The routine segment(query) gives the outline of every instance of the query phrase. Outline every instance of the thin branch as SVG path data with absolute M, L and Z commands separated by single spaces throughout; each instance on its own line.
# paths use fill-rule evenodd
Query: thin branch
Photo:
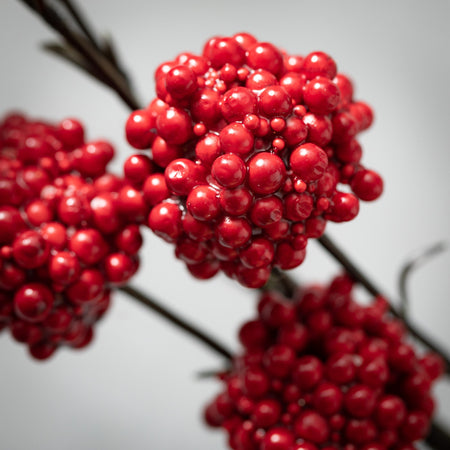
M 159 315 L 167 320 L 175 326 L 183 330 L 205 344 L 217 353 L 223 356 L 228 360 L 232 360 L 232 353 L 223 345 L 203 331 L 178 315 L 168 310 L 168 309 L 152 298 L 136 288 L 129 286 L 119 287 L 118 289 L 132 298 L 136 300 Z
M 435 450 L 450 450 L 450 435 L 448 431 L 440 424 L 435 421 L 433 421 L 430 426 L 430 429 L 427 436 L 425 440 L 428 446 Z
M 63 59 L 69 62 L 78 68 L 92 76 L 94 78 L 101 81 L 112 88 L 108 80 L 91 65 L 76 51 L 70 46 L 66 45 L 65 46 L 58 43 L 49 42 L 43 44 L 43 49 L 58 56 Z
M 86 37 L 92 44 L 97 50 L 101 51 L 101 48 L 95 36 L 95 33 L 91 29 L 86 19 L 80 11 L 75 3 L 70 0 L 57 0 L 64 5 L 71 15 Z
M 101 41 L 96 37 L 96 33 L 93 31 L 88 22 L 74 1 L 70 0 L 54 0 L 64 5 L 67 10 L 84 35 L 94 48 L 105 56 L 123 77 L 130 88 L 131 86 L 130 78 L 129 76 L 120 62 L 111 37 L 109 36 L 102 36 Z
M 410 273 L 432 257 L 442 252 L 448 248 L 445 242 L 440 242 L 422 251 L 413 258 L 406 263 L 401 271 L 399 278 L 399 290 L 401 303 L 400 304 L 400 313 L 405 320 L 409 304 L 408 296 L 407 291 L 407 283 L 409 279 Z
M 272 291 L 272 290 L 280 292 L 288 298 L 292 298 L 298 286 L 296 282 L 288 275 L 284 271 L 274 268 L 271 273 L 270 277 L 266 284 L 260 289 L 263 291 Z
M 328 236 L 324 235 L 317 240 L 346 270 L 353 279 L 365 287 L 368 292 L 375 296 L 384 296 L 382 292 L 355 264 Z M 445 349 L 444 349 L 427 336 L 408 321 L 404 321 L 410 334 L 428 348 L 441 356 L 446 365 L 446 375 L 450 374 L 450 358 Z M 390 302 L 390 311 L 394 316 L 401 317 L 399 311 Z
M 208 370 L 204 370 L 197 372 L 196 377 L 196 378 L 201 380 L 204 379 L 218 378 L 219 377 L 223 374 L 227 372 L 229 372 L 230 368 L 229 366 L 220 370 L 214 369 Z
M 57 12 L 42 0 L 35 1 L 31 0 L 20 0 L 29 7 L 37 14 L 52 28 L 60 34 L 71 47 L 95 69 L 95 73 L 100 73 L 102 77 L 96 78 L 101 82 L 105 84 L 105 78 L 107 81 L 106 85 L 114 90 L 127 105 L 133 110 L 141 108 L 135 98 L 128 81 L 122 74 L 101 51 L 97 50 L 88 39 L 73 31 Z

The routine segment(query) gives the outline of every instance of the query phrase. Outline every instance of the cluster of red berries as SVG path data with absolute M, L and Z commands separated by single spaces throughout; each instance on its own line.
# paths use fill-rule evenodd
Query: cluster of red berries
M 353 220 L 359 209 L 359 199 L 370 201 L 379 197 L 383 188 L 381 176 L 361 164 L 362 149 L 355 136 L 369 127 L 373 119 L 372 111 L 365 103 L 353 100 L 353 85 L 347 77 L 337 72 L 335 60 L 323 52 L 312 52 L 305 57 L 288 55 L 270 43 L 259 42 L 249 34 L 241 33 L 231 37 L 214 37 L 207 42 L 201 55 L 182 53 L 174 60 L 160 64 L 155 74 L 157 98 L 145 109 L 132 112 L 126 124 L 126 135 L 130 144 L 137 149 L 151 149 L 150 159 L 140 163 L 134 182 L 152 208 L 148 220 L 149 227 L 163 239 L 176 244 L 176 254 L 197 278 L 210 278 L 220 270 L 249 287 L 260 287 L 265 284 L 272 268 L 291 269 L 303 262 L 308 238 L 322 236 L 327 220 L 338 222 Z M 354 193 L 338 191 L 338 185 L 348 184 Z M 160 168 L 154 173 L 149 171 L 149 160 Z
M 431 384 L 443 373 L 443 363 L 440 357 L 431 353 L 419 356 L 406 340 L 404 325 L 388 313 L 386 300 L 378 296 L 368 307 L 353 300 L 352 283 L 346 275 L 334 279 L 328 287 L 316 285 L 300 291 L 290 301 L 278 293 L 265 292 L 259 302 L 257 319 L 246 322 L 240 329 L 239 338 L 245 349 L 243 355 L 234 360 L 232 369 L 221 377 L 226 389 L 205 409 L 206 422 L 213 427 L 222 427 L 228 432 L 230 447 L 234 450 L 412 450 L 415 442 L 426 435 L 434 406 L 430 392 Z
M 128 197 L 129 188 L 124 180 L 106 172 L 106 166 L 115 153 L 113 147 L 106 141 L 85 142 L 83 127 L 77 120 L 67 119 L 56 125 L 30 121 L 21 115 L 10 115 L 0 122 L 0 330 L 7 327 L 16 341 L 27 344 L 32 356 L 38 359 L 46 359 L 61 345 L 82 348 L 92 340 L 92 327 L 109 307 L 111 287 L 126 282 L 138 269 L 137 252 L 143 242 L 133 216 L 129 214 L 130 204 Z

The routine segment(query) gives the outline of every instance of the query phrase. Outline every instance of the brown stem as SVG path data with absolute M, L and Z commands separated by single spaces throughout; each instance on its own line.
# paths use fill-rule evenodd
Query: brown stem
M 107 85 L 117 93 L 120 97 L 132 110 L 139 109 L 140 107 L 132 91 L 129 83 L 118 68 L 113 65 L 109 59 L 90 42 L 91 41 L 71 30 L 69 26 L 54 9 L 44 2 L 46 1 L 20 0 L 28 6 L 65 39 L 68 44 L 85 59 L 87 63 L 96 69 L 91 74 L 98 72 L 99 76 L 99 81 Z
M 126 72 L 124 68 L 120 63 L 112 42 L 111 38 L 102 36 L 101 40 L 99 40 L 94 32 L 89 25 L 88 22 L 74 1 L 70 0 L 57 0 L 62 4 L 63 4 L 70 14 L 75 22 L 88 40 L 93 46 L 97 50 L 105 56 L 122 76 L 128 84 L 128 87 L 131 92 L 131 84 L 129 75 Z
M 276 268 L 273 268 L 270 277 L 266 284 L 260 289 L 263 291 L 270 291 L 272 290 L 282 292 L 282 294 L 291 299 L 297 288 L 297 283 L 283 271 Z
M 134 287 L 129 286 L 119 287 L 118 289 L 139 302 L 159 315 L 167 320 L 175 326 L 183 330 L 205 344 L 217 353 L 223 356 L 228 360 L 232 360 L 232 353 L 216 340 L 200 329 L 178 315 L 170 311 L 148 295 Z
M 97 50 L 101 51 L 101 48 L 96 38 L 94 33 L 89 26 L 87 21 L 78 8 L 77 5 L 70 0 L 59 0 L 59 2 L 63 4 L 69 12 L 86 37 L 92 44 Z

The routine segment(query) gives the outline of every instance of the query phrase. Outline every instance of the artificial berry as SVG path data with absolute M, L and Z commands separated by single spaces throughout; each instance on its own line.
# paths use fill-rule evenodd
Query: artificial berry
M 374 309 L 381 324 L 393 321 L 386 307 L 386 301 L 379 298 L 371 305 L 363 305 L 356 302 L 353 293 L 353 281 L 347 276 L 338 276 L 327 286 L 316 285 L 298 290 L 289 301 L 277 292 L 264 292 L 260 298 L 257 317 L 242 324 L 238 336 L 244 348 L 243 354 L 234 357 L 231 369 L 219 377 L 225 388 L 206 408 L 205 417 L 210 426 L 224 428 L 230 435 L 231 449 L 268 450 L 397 450 L 401 448 L 413 448 L 414 443 L 426 435 L 434 407 L 431 392 L 432 378 L 442 372 L 442 360 L 430 353 L 418 358 L 415 350 L 403 341 L 403 337 L 394 343 L 384 335 L 384 327 L 374 327 Z M 392 355 L 408 355 L 409 363 L 404 359 L 394 360 Z M 393 353 L 388 352 L 391 345 L 397 350 Z
M 149 151 L 143 159 L 129 158 L 124 166 L 125 175 L 134 190 L 142 192 L 142 201 L 132 213 L 141 222 L 145 204 L 153 209 L 148 220 L 150 228 L 164 239 L 180 247 L 187 237 L 206 244 L 204 268 L 220 265 L 222 271 L 249 287 L 263 287 L 272 268 L 291 269 L 302 263 L 308 238 L 319 238 L 324 232 L 327 221 L 341 222 L 351 220 L 359 213 L 359 200 L 372 201 L 382 194 L 382 177 L 362 165 L 362 149 L 354 136 L 369 127 L 373 120 L 372 111 L 365 103 L 355 100 L 353 85 L 347 77 L 337 72 L 336 62 L 327 53 L 315 51 L 305 56 L 287 54 L 271 43 L 259 41 L 249 33 L 239 33 L 231 37 L 217 36 L 206 42 L 201 55 L 183 53 L 159 66 L 155 72 L 157 98 L 145 109 L 132 112 L 125 126 L 128 141 L 136 149 Z M 262 236 L 271 243 L 258 267 L 248 259 L 255 253 L 254 239 Z M 238 249 L 224 261 L 216 255 L 217 245 Z M 202 268 L 189 266 L 191 273 L 205 276 Z M 238 239 L 236 227 L 230 223 L 243 225 L 243 237 Z M 342 185 L 350 185 L 353 194 L 341 191 Z M 184 252 L 176 248 L 175 254 L 183 259 Z
M 83 125 L 74 119 L 67 119 L 58 124 L 30 121 L 22 115 L 13 120 L 7 118 L 0 123 L 0 250 L 0 328 L 9 328 L 14 340 L 28 345 L 31 356 L 39 360 L 48 359 L 61 345 L 81 349 L 92 340 L 94 323 L 108 310 L 110 287 L 125 282 L 136 272 L 138 265 L 137 253 L 142 243 L 138 225 L 146 218 L 152 204 L 138 201 L 143 194 L 132 189 L 131 183 L 140 183 L 154 172 L 154 165 L 147 156 L 141 155 L 129 157 L 125 169 L 127 181 L 106 172 L 107 165 L 114 153 L 113 147 L 107 141 L 86 141 Z M 160 188 L 157 197 L 157 204 L 162 198 Z

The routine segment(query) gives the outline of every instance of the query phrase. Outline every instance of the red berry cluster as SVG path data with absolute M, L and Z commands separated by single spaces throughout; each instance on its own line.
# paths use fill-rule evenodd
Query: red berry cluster
M 405 330 L 401 321 L 391 317 L 387 310 L 387 302 L 379 296 L 370 306 L 364 306 L 353 300 L 352 283 L 346 275 L 334 279 L 328 287 L 315 285 L 298 292 L 293 300 L 289 301 L 278 293 L 264 293 L 259 302 L 257 319 L 246 322 L 240 329 L 239 338 L 245 349 L 244 354 L 234 360 L 232 369 L 221 377 L 226 388 L 205 410 L 206 423 L 214 427 L 222 427 L 228 432 L 230 447 L 235 450 L 410 450 L 415 448 L 413 443 L 425 436 L 434 407 L 430 391 L 432 383 L 443 372 L 443 361 L 435 354 L 418 356 L 413 348 L 405 339 Z
M 148 226 L 166 241 L 176 243 L 176 256 L 185 261 L 190 271 L 199 278 L 210 278 L 220 270 L 249 287 L 260 287 L 267 281 L 272 267 L 290 270 L 303 262 L 307 238 L 322 236 L 327 220 L 338 222 L 352 220 L 359 211 L 359 199 L 370 201 L 381 195 L 383 185 L 380 176 L 359 163 L 363 152 L 355 136 L 370 126 L 373 118 L 371 109 L 364 102 L 354 101 L 352 82 L 337 71 L 334 59 L 322 52 L 313 52 L 304 57 L 288 55 L 270 43 L 259 42 L 249 34 L 241 33 L 231 37 L 214 37 L 207 42 L 201 55 L 182 53 L 174 60 L 160 64 L 155 74 L 157 97 L 147 108 L 133 112 L 126 123 L 126 136 L 132 147 L 151 150 L 151 159 L 165 174 L 140 171 L 135 181 L 152 209 L 148 219 Z M 355 194 L 338 191 L 339 184 L 348 184 Z
M 106 167 L 114 153 L 113 147 L 106 141 L 85 142 L 83 126 L 77 121 L 68 118 L 57 125 L 29 121 L 21 115 L 10 115 L 0 122 L 0 329 L 8 327 L 15 341 L 27 344 L 32 356 L 38 359 L 48 358 L 60 344 L 80 349 L 92 340 L 92 327 L 109 307 L 111 287 L 127 281 L 138 269 L 137 252 L 143 242 L 138 227 L 128 213 L 127 188 L 125 181 L 106 172 Z

